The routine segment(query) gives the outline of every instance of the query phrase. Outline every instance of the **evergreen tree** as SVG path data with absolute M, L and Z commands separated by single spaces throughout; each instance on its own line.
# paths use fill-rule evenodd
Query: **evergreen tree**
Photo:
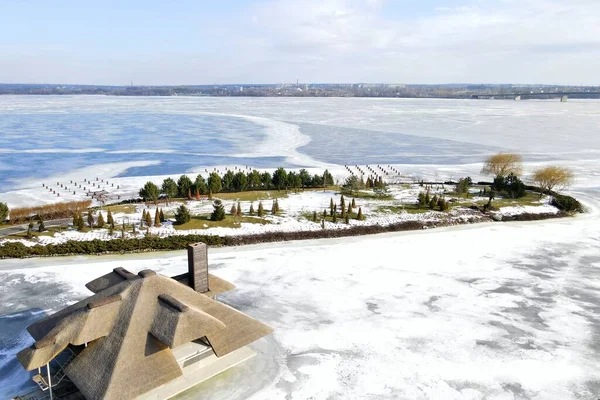
M 247 190 L 248 186 L 248 180 L 247 176 L 244 172 L 240 171 L 234 175 L 233 182 L 233 189 L 238 192 Z
M 276 212 L 279 213 L 280 211 L 280 207 L 278 201 L 278 199 L 275 199 L 276 208 Z
M 425 204 L 429 204 L 431 199 L 430 196 L 430 190 L 428 187 L 425 194 Z
M 279 190 L 287 188 L 288 181 L 287 177 L 287 173 L 284 168 L 280 167 L 273 173 L 272 182 L 273 186 Z
M 148 181 L 144 186 L 139 192 L 139 196 L 143 198 L 145 202 L 152 202 L 156 203 L 158 199 L 160 192 L 157 186 L 152 182 Z
M 432 210 L 434 210 L 436 205 L 437 205 L 437 199 L 435 195 L 430 201 L 429 204 L 429 208 Z
M 132 225 L 132 231 L 133 235 L 136 235 L 136 227 L 134 222 Z M 141 228 L 141 223 L 140 226 Z
M 330 198 L 330 206 L 329 204 L 330 210 L 330 214 L 333 214 L 334 203 L 332 198 Z
M 160 222 L 163 223 L 165 222 L 165 217 L 162 209 L 161 208 L 159 215 Z
M 352 208 L 356 208 L 355 200 L 353 197 L 351 204 Z
M 159 209 L 157 208 L 155 212 L 154 225 L 155 227 L 159 227 L 161 226 L 160 215 Z
M 187 197 L 188 200 L 192 200 L 192 197 L 191 188 L 192 187 L 188 188 Z
M 274 216 L 277 212 L 276 204 L 275 201 L 273 201 L 271 211 L 271 212 Z
M 262 202 L 260 200 L 259 202 L 257 214 L 260 218 L 261 217 L 264 215 L 264 211 Z
M 213 194 L 218 193 L 222 190 L 222 181 L 220 176 L 216 172 L 212 172 L 209 176 L 208 180 L 207 181 L 207 185 L 209 190 L 209 194 Z
M 77 227 L 78 225 L 78 213 L 74 213 L 73 216 L 73 218 L 72 223 L 73 227 Z
M 438 201 L 439 210 L 441 211 L 445 211 L 448 210 L 449 207 L 448 204 L 445 199 L 440 197 Z
M 6 203 L 0 202 L 0 224 L 3 224 L 7 219 L 9 215 L 9 209 Z
M 360 206 L 357 214 L 357 220 L 362 220 L 363 218 L 362 209 Z
M 349 216 L 347 213 L 345 216 L 345 223 L 348 224 L 349 224 Z
M 352 209 L 352 204 L 350 204 L 352 203 L 348 204 L 348 207 L 347 214 L 351 214 L 353 210 Z
M 92 212 L 90 211 L 88 212 L 87 221 L 90 228 L 91 229 L 93 229 L 94 222 L 94 218 Z
M 272 186 L 272 177 L 270 173 L 265 171 L 260 175 L 261 177 L 261 186 L 263 190 L 267 190 L 271 188 Z
M 125 229 L 123 224 L 123 227 L 121 229 L 121 239 L 124 239 L 125 237 Z
M 185 205 L 181 205 L 177 210 L 175 214 L 176 223 L 180 225 L 184 224 L 190 221 L 191 217 L 189 211 Z
M 111 225 L 109 225 L 108 232 L 110 236 L 112 236 L 114 232 L 113 226 Z
M 166 178 L 163 182 L 161 188 L 161 192 L 165 195 L 167 199 L 167 203 L 178 194 L 178 187 L 176 182 L 171 178 Z
M 145 219 L 146 227 L 148 228 L 152 226 L 152 217 L 149 211 L 147 211 L 146 214 L 146 221 Z
M 343 194 L 342 193 L 340 200 L 340 206 L 342 210 L 345 210 L 345 199 Z
M 179 196 L 181 197 L 185 197 L 188 195 L 193 184 L 190 178 L 186 175 L 181 175 L 177 182 L 178 192 Z
M 207 184 L 205 179 L 204 178 L 200 173 L 196 178 L 195 183 L 194 181 L 194 186 L 196 190 L 200 194 L 206 194 L 207 192 Z
M 221 221 L 225 219 L 225 211 L 223 206 L 221 200 L 218 199 L 214 201 L 213 206 L 213 211 L 211 215 L 211 220 L 216 221 Z M 259 210 L 260 212 L 260 208 L 259 206 Z
M 242 210 L 240 201 L 238 201 L 237 206 L 237 216 L 240 217 L 242 216 Z
M 232 170 L 228 170 L 226 174 L 223 177 L 221 181 L 222 181 L 222 190 L 226 192 L 231 192 L 235 191 L 234 182 L 235 175 L 234 174 Z
M 325 229 L 325 219 L 322 219 L 321 224 L 322 229 Z
M 230 210 L 230 214 L 233 216 L 236 216 L 237 212 L 237 210 L 235 204 L 233 204 Z
M 143 227 L 143 224 L 146 220 L 146 210 L 144 209 L 142 213 L 142 214 L 140 222 L 140 227 Z
M 105 224 L 104 218 L 102 212 L 99 212 L 99 215 L 97 221 L 97 227 L 102 229 Z
M 111 227 L 113 230 L 115 226 L 115 222 L 111 212 L 109 208 L 108 210 L 107 213 L 107 222 Z
M 334 180 L 333 177 L 330 172 L 326 169 L 324 172 L 323 176 L 324 186 L 331 186 L 334 184 Z
M 32 231 L 32 227 L 30 223 L 30 227 L 29 225 L 26 235 L 27 238 L 30 239 L 33 237 Z
M 336 223 L 337 221 L 337 205 L 334 205 L 334 210 L 332 218 L 332 222 Z
M 418 202 L 419 206 L 423 206 L 426 205 L 426 201 L 425 203 L 426 198 L 425 197 L 425 193 L 421 191 L 418 195 Z
M 78 214 L 77 223 L 77 230 L 79 231 L 83 231 L 85 226 L 84 220 L 82 214 L 80 213 Z
M 325 209 L 324 208 L 322 218 L 324 221 L 327 217 L 327 213 Z
M 208 195 L 208 199 L 211 200 L 213 199 L 212 190 L 213 189 L 210 189 Z
M 249 215 L 254 215 L 255 211 L 253 205 L 253 203 L 251 203 L 249 211 Z
M 313 222 L 317 222 L 317 213 L 315 210 L 313 213 Z

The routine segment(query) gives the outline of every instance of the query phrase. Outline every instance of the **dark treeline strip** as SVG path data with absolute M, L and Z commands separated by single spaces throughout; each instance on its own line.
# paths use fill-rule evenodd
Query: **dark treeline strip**
M 95 240 L 91 241 L 72 241 L 55 245 L 39 245 L 28 247 L 19 242 L 10 242 L 0 246 L 0 258 L 21 258 L 47 256 L 86 255 L 117 253 L 128 253 L 158 251 L 183 250 L 190 243 L 203 242 L 211 246 L 234 246 L 296 240 L 335 238 L 415 230 L 461 224 L 493 221 L 491 218 L 473 218 L 468 221 L 462 222 L 433 222 L 407 221 L 385 226 L 376 225 L 362 226 L 356 226 L 344 229 L 290 232 L 268 232 L 256 235 L 230 236 L 224 237 L 212 235 L 192 235 L 172 236 L 163 238 L 150 236 L 139 239 L 115 239 L 108 241 Z M 565 213 L 557 214 L 523 214 L 509 218 L 511 220 L 524 221 L 554 218 L 565 216 Z
M 159 187 L 152 182 L 147 182 L 144 187 L 140 189 L 139 194 L 145 201 L 155 201 L 161 196 L 171 199 L 177 197 L 191 199 L 195 197 L 198 199 L 200 195 L 216 194 L 222 192 L 234 192 L 275 189 L 279 190 L 326 187 L 334 184 L 334 179 L 329 171 L 325 170 L 323 174 L 310 175 L 306 169 L 302 169 L 297 172 L 293 171 L 287 171 L 281 167 L 272 173 L 255 170 L 243 169 L 229 170 L 222 176 L 216 171 L 211 172 L 206 180 L 200 173 L 193 182 L 187 175 L 181 175 L 176 182 L 173 178 L 166 178 Z

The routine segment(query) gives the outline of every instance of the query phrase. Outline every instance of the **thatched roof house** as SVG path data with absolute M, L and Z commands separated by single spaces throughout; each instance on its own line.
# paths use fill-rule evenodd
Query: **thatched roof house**
M 174 356 L 173 349 L 194 341 L 209 346 L 218 359 L 272 332 L 270 327 L 212 298 L 218 293 L 232 289 L 232 285 L 207 273 L 206 245 L 189 246 L 189 273 L 172 278 L 160 275 L 148 269 L 135 274 L 120 268 L 85 285 L 95 294 L 31 325 L 28 330 L 36 341 L 33 345 L 18 354 L 18 359 L 27 370 L 40 369 L 69 347 L 76 354 L 64 368 L 64 373 L 86 399 L 131 399 L 169 382 L 183 374 L 183 369 Z

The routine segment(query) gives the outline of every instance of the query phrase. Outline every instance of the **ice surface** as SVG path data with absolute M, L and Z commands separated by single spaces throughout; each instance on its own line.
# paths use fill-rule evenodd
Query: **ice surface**
M 212 272 L 234 283 L 239 288 L 220 297 L 222 301 L 275 327 L 273 338 L 257 343 L 259 365 L 271 359 L 271 366 L 254 375 L 237 374 L 229 381 L 219 380 L 217 398 L 246 398 L 254 392 L 256 398 L 420 398 L 537 398 L 590 398 L 600 390 L 598 347 L 599 328 L 597 312 L 599 301 L 598 213 L 592 213 L 575 220 L 496 224 L 483 227 L 442 228 L 431 232 L 394 234 L 210 250 L 209 260 Z M 50 312 L 84 296 L 83 283 L 118 266 L 134 271 L 149 267 L 165 274 L 181 273 L 186 267 L 184 252 L 116 257 L 86 257 L 0 262 L 1 314 L 38 307 Z M 49 288 L 63 288 L 65 296 L 48 299 Z M 4 393 L 16 386 L 1 383 Z M 252 372 L 253 362 L 242 367 Z
M 578 182 L 569 191 L 589 207 L 589 213 L 573 218 L 538 222 L 471 225 L 429 231 L 210 250 L 209 259 L 213 273 L 236 284 L 238 288 L 219 299 L 275 327 L 273 336 L 255 343 L 258 357 L 190 394 L 189 397 L 279 399 L 355 399 L 403 398 L 410 399 L 594 399 L 600 394 L 600 251 L 600 138 L 597 134 L 600 121 L 598 101 L 542 102 L 357 99 L 242 99 L 59 97 L 0 97 L 1 113 L 62 113 L 77 101 L 80 113 L 111 112 L 133 108 L 142 113 L 218 113 L 274 120 L 289 135 L 329 135 L 325 126 L 336 127 L 330 151 L 344 145 L 342 127 L 382 132 L 448 140 L 468 144 L 469 153 L 478 146 L 518 150 L 526 156 L 526 171 L 550 161 L 574 168 Z M 16 393 L 27 381 L 12 358 L 18 349 L 31 343 L 23 329 L 31 315 L 38 318 L 88 295 L 83 284 L 119 266 L 135 271 L 147 268 L 170 274 L 186 272 L 184 253 L 0 261 L 0 398 Z M 401 168 L 405 174 L 426 179 L 443 179 L 468 175 L 477 178 L 482 164 L 461 158 L 460 148 L 442 141 L 438 151 L 449 156 L 420 164 L 408 163 Z M 304 154 L 294 146 L 306 144 L 305 138 L 297 136 L 285 150 L 246 142 L 242 153 L 293 158 L 299 152 L 305 162 L 320 155 Z M 147 178 L 141 169 L 136 177 L 120 177 L 131 191 Z M 0 153 L 0 172 L 10 174 L 14 165 Z M 293 129 L 305 123 L 320 125 L 319 132 Z M 369 156 L 375 146 L 369 143 L 369 153 L 355 147 L 356 156 Z M 81 149 L 106 148 L 102 143 L 85 143 Z M 137 161 L 157 162 L 159 157 L 142 155 Z M 205 165 L 200 155 L 193 169 Z M 234 165 L 230 159 L 218 165 Z M 130 150 L 148 149 L 147 144 Z

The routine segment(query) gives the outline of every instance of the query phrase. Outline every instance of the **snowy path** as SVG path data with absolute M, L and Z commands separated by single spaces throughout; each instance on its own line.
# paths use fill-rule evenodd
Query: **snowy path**
M 272 244 L 211 250 L 210 261 L 212 272 L 235 283 L 239 289 L 222 296 L 221 300 L 275 327 L 273 337 L 255 344 L 260 356 L 236 369 L 231 375 L 201 386 L 189 399 L 211 392 L 211 398 L 246 398 L 254 392 L 257 399 L 393 398 L 494 399 L 561 399 L 592 398 L 600 392 L 600 327 L 599 322 L 600 296 L 598 209 L 596 204 L 591 213 L 576 219 L 485 225 L 331 240 Z M 0 337 L 2 352 L 0 356 L 0 397 L 24 383 L 27 376 L 12 359 L 16 351 L 30 340 L 21 330 L 39 315 L 40 309 L 51 312 L 88 294 L 82 284 L 119 265 L 134 271 L 149 267 L 170 275 L 186 269 L 183 252 L 112 257 L 88 257 L 30 260 L 9 260 L 0 262 Z

